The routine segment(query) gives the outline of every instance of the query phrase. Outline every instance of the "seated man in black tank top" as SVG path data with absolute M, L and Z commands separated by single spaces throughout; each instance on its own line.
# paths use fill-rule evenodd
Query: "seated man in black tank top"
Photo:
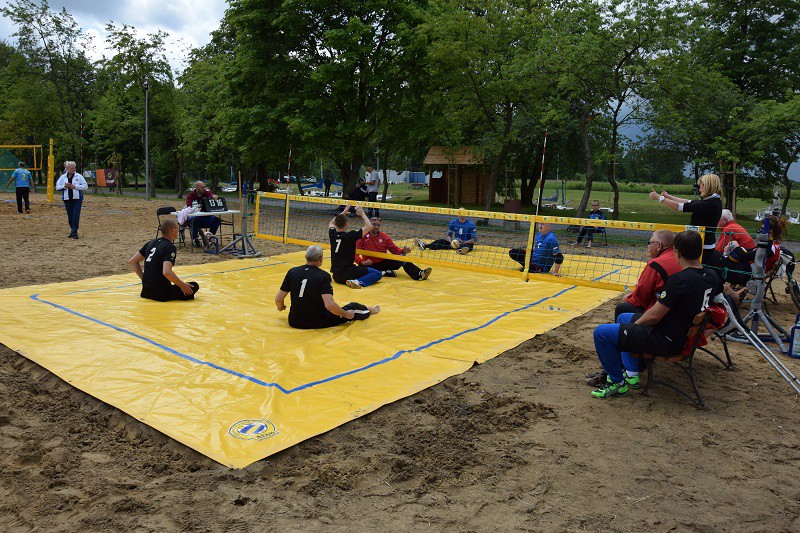
M 130 267 L 142 281 L 141 297 L 164 302 L 172 300 L 192 300 L 199 289 L 199 285 L 195 282 L 186 283 L 179 278 L 172 269 L 176 259 L 176 249 L 173 243 L 179 234 L 178 222 L 174 219 L 167 219 L 162 224 L 162 236 L 147 243 L 129 260 Z M 144 260 L 144 270 L 141 264 Z

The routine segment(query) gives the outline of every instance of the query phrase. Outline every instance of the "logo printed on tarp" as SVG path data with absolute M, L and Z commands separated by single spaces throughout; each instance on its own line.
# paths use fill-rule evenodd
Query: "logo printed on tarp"
M 279 432 L 274 424 L 265 418 L 260 420 L 241 420 L 233 424 L 229 430 L 229 434 L 235 438 L 246 440 L 264 440 L 279 434 Z

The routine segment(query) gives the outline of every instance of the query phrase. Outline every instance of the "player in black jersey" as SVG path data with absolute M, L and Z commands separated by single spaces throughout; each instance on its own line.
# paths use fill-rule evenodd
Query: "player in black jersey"
M 663 188 L 660 195 L 653 189 L 649 195 L 651 199 L 656 200 L 676 211 L 691 213 L 690 224 L 705 227 L 702 264 L 716 265 L 714 250 L 716 242 L 715 232 L 721 216 L 723 208 L 721 196 L 722 188 L 720 178 L 714 174 L 707 174 L 700 177 L 697 182 L 701 200 L 689 200 L 669 195 Z
M 380 280 L 382 276 L 381 272 L 375 269 L 354 264 L 356 252 L 356 242 L 372 230 L 372 224 L 360 206 L 356 206 L 355 210 L 364 222 L 364 226 L 359 230 L 347 231 L 347 216 L 352 206 L 348 206 L 342 213 L 335 216 L 329 223 L 329 235 L 331 251 L 331 271 L 334 281 L 341 284 L 345 284 L 352 288 L 357 289 L 371 285 Z
M 173 219 L 168 219 L 162 223 L 162 237 L 153 240 L 144 245 L 129 261 L 131 268 L 142 281 L 141 297 L 163 302 L 173 300 L 192 300 L 199 289 L 199 285 L 195 282 L 186 283 L 177 276 L 172 269 L 176 259 L 176 249 L 173 243 L 178 236 L 179 230 L 177 221 Z M 141 264 L 144 260 L 144 271 Z
M 594 330 L 594 343 L 599 358 L 608 376 L 605 386 L 592 392 L 593 397 L 604 398 L 627 394 L 630 387 L 639 388 L 638 361 L 629 354 L 646 352 L 659 356 L 672 356 L 681 352 L 695 316 L 706 308 L 714 297 L 723 291 L 723 283 L 715 271 L 701 264 L 702 242 L 699 232 L 685 230 L 674 237 L 674 253 L 682 269 L 668 278 L 655 304 L 643 314 L 623 313 L 618 316 L 616 324 L 601 324 Z
M 363 320 L 380 311 L 380 306 L 369 307 L 353 302 L 341 307 L 334 301 L 330 275 L 320 268 L 323 260 L 323 248 L 318 245 L 313 245 L 306 250 L 306 265 L 292 268 L 288 271 L 278 292 L 274 298 L 278 311 L 286 310 L 285 297 L 291 293 L 291 305 L 289 313 L 289 325 L 294 328 L 303 329 L 314 329 L 331 327 L 355 320 Z

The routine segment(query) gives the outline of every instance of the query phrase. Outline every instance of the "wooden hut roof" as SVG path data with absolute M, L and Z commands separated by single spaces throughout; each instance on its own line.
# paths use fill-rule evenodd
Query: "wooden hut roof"
M 477 155 L 478 151 L 476 147 L 462 147 L 455 150 L 442 146 L 432 146 L 430 149 L 423 162 L 424 164 L 445 165 L 451 164 L 468 165 L 480 165 L 484 164 L 484 160 Z

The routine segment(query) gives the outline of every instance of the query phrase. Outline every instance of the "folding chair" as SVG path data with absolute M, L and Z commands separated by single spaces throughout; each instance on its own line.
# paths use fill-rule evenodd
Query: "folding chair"
M 647 381 L 641 393 L 647 395 L 651 385 L 663 385 L 672 389 L 692 401 L 699 407 L 706 407 L 696 383 L 693 364 L 697 348 L 715 357 L 728 370 L 734 369 L 726 344 L 724 344 L 727 358 L 727 363 L 715 354 L 702 346 L 707 345 L 706 333 L 715 331 L 723 326 L 727 317 L 725 308 L 715 304 L 695 316 L 692 326 L 689 331 L 683 350 L 677 355 L 665 357 L 645 353 L 632 355 L 644 360 L 647 373 Z M 694 393 L 694 398 L 687 392 L 673 384 L 663 381 L 654 379 L 654 361 L 669 362 L 680 368 L 688 377 Z
M 162 221 L 161 217 L 169 215 L 174 212 L 178 211 L 175 207 L 169 206 L 157 208 L 158 227 L 155 235 L 156 239 L 162 229 Z M 185 232 L 187 225 L 179 225 L 179 243 L 185 246 Z

